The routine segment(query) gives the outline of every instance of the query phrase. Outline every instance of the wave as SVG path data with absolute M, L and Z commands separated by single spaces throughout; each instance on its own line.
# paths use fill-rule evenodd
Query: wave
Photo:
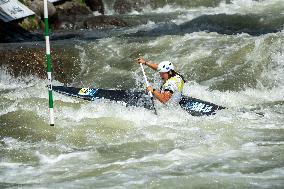
M 115 4 L 120 5 L 127 8 L 126 14 L 141 14 L 166 13 L 177 12 L 184 13 L 186 12 L 191 13 L 195 13 L 220 14 L 278 14 L 283 13 L 283 0 L 276 0 L 272 1 L 268 0 L 263 0 L 259 1 L 253 0 L 207 0 L 204 1 L 196 0 L 187 1 L 189 0 L 163 0 L 131 1 L 123 3 L 122 2 L 118 3 L 113 0 L 104 1 L 106 9 L 106 14 L 117 14 L 116 11 L 120 11 L 115 9 Z M 119 8 L 119 6 L 116 7 Z

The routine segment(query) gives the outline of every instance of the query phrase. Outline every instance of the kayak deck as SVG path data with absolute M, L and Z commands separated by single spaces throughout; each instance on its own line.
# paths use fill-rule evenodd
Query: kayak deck
M 139 92 L 123 90 L 102 89 L 90 88 L 79 88 L 73 87 L 57 86 L 53 86 L 53 90 L 59 93 L 74 97 L 81 98 L 85 100 L 93 101 L 96 99 L 106 99 L 114 101 L 126 103 L 126 106 L 132 106 L 143 107 L 147 109 L 154 110 L 153 104 L 150 98 L 147 94 L 143 92 Z M 194 116 L 211 115 L 215 114 L 217 110 L 225 109 L 225 107 L 219 106 L 215 104 L 198 99 L 186 96 L 183 96 L 180 102 L 179 101 L 180 106 L 190 114 Z

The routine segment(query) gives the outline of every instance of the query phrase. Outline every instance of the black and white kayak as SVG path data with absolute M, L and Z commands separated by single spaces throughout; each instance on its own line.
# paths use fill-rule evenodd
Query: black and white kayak
M 93 88 L 81 88 L 61 86 L 53 86 L 53 90 L 59 93 L 75 97 L 85 99 L 83 100 L 93 101 L 97 99 L 107 99 L 113 101 L 126 103 L 126 106 L 132 106 L 143 107 L 151 110 L 154 109 L 153 104 L 149 96 L 144 92 L 139 92 L 124 90 L 103 89 Z M 215 114 L 217 110 L 225 109 L 224 107 L 208 102 L 187 96 L 183 96 L 179 104 L 185 110 L 189 113 L 194 116 L 211 115 Z

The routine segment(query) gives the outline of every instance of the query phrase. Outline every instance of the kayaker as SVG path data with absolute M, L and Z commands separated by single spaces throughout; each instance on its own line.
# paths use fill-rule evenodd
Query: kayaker
M 181 75 L 174 70 L 174 66 L 172 62 L 168 61 L 163 61 L 158 64 L 155 63 L 151 61 L 147 61 L 142 57 L 137 58 L 137 63 L 145 65 L 153 69 L 153 70 L 157 70 L 160 74 L 161 79 L 163 80 L 163 84 L 159 90 L 156 89 L 151 86 L 147 87 L 146 90 L 152 92 L 153 96 L 163 103 L 171 103 L 175 104 L 180 102 L 182 96 L 182 92 L 185 81 L 182 75 Z

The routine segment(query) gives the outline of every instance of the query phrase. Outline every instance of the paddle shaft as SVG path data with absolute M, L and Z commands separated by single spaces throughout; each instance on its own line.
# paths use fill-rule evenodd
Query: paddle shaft
M 146 75 L 143 67 L 142 63 L 140 63 L 140 67 L 141 67 L 144 79 L 147 87 L 149 87 L 150 86 Z M 153 96 L 152 92 L 150 91 L 148 91 L 148 93 L 151 98 L 153 105 L 156 116 L 157 115 L 157 111 L 155 107 Z
M 140 62 L 140 64 L 142 71 L 145 82 L 147 87 L 149 87 L 150 86 L 146 75 L 142 64 Z M 153 95 L 151 91 L 148 91 L 149 96 L 152 97 L 153 97 Z

